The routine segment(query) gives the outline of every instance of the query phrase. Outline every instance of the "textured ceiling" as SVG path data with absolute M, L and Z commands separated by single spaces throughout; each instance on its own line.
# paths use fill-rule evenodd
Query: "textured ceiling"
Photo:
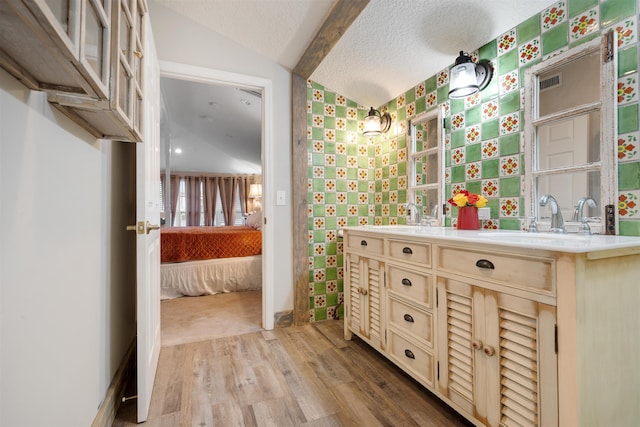
M 552 0 L 372 0 L 349 28 L 312 75 L 311 79 L 361 105 L 378 107 L 453 63 L 460 50 L 469 51 L 476 49 L 556 2 Z M 289 69 L 293 69 L 335 4 L 335 0 L 148 0 L 165 7 Z M 190 140 L 197 141 L 197 148 L 188 148 L 182 160 L 175 160 L 173 169 L 234 172 L 253 171 L 259 166 L 260 111 L 247 109 L 217 122 L 225 125 L 223 129 L 215 129 L 215 122 L 203 117 L 209 101 L 220 102 L 226 96 L 233 98 L 230 102 L 238 104 L 238 92 L 223 93 L 205 85 L 195 91 L 164 89 L 173 142 L 187 146 Z M 254 144 L 241 144 L 249 122 L 256 122 Z M 209 167 L 189 166 L 190 158 L 201 163 L 206 158 Z M 190 108 L 188 100 L 200 100 Z M 207 153 L 219 153 L 213 156 L 217 165 Z
M 365 106 L 379 106 L 446 67 L 451 66 L 460 50 L 469 51 L 475 50 L 555 2 L 551 0 L 372 0 L 311 76 L 313 80 Z M 292 70 L 333 6 L 335 0 L 152 0 Z

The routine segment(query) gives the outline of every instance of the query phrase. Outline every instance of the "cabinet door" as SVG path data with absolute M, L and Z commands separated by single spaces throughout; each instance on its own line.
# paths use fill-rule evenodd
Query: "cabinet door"
M 475 361 L 476 353 L 471 345 L 474 338 L 474 326 L 483 324 L 476 319 L 476 307 L 474 307 L 474 287 L 458 281 L 438 278 L 438 309 L 437 313 L 438 325 L 438 358 L 439 362 L 438 383 L 438 390 L 457 405 L 459 409 L 473 416 L 476 398 L 476 391 L 474 387 L 476 372 Z
M 356 333 L 375 347 L 381 347 L 382 325 L 381 300 L 384 276 L 383 264 L 378 261 L 351 254 L 346 255 L 347 270 L 346 291 L 347 317 L 346 321 L 350 330 Z
M 489 426 L 557 426 L 558 413 L 557 400 L 557 357 L 555 351 L 555 307 L 452 280 L 440 278 L 438 284 L 438 292 L 439 390 L 463 411 Z
M 349 330 L 360 334 L 363 318 L 363 310 L 361 298 L 362 296 L 361 285 L 364 279 L 361 270 L 360 256 L 348 254 L 345 257 L 345 263 L 347 274 L 345 278 L 344 288 L 346 313 L 345 326 L 345 336 L 350 338 Z
M 557 359 L 555 344 L 556 309 L 552 306 L 505 294 L 485 291 L 484 300 L 486 327 L 485 343 L 483 350 L 487 365 L 488 388 L 487 393 L 487 409 L 490 425 L 513 426 L 529 425 L 534 426 L 558 426 Z

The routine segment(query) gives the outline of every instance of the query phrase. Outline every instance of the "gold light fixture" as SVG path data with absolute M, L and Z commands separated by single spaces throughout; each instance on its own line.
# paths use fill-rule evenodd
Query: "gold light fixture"
M 364 121 L 364 126 L 363 135 L 369 137 L 377 136 L 382 133 L 386 133 L 390 129 L 391 123 L 391 117 L 389 113 L 380 114 L 380 111 L 376 110 L 372 107 L 371 107 L 367 116 Z
M 478 92 L 483 90 L 490 82 L 493 74 L 493 70 L 489 61 L 481 61 L 477 63 L 472 62 L 470 56 L 461 51 L 450 71 L 450 82 L 449 99 L 456 99 L 465 98 Z

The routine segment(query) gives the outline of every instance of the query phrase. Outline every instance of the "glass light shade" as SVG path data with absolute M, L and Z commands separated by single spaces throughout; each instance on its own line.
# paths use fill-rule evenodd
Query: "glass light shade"
M 450 70 L 450 85 L 449 98 L 464 98 L 479 91 L 479 88 L 476 75 L 475 64 L 471 62 L 465 62 L 457 65 Z
M 364 125 L 363 136 L 376 136 L 381 134 L 381 120 L 379 116 L 375 115 L 368 115 L 364 120 Z
M 257 198 L 262 196 L 262 188 L 261 184 L 250 184 L 249 194 L 248 196 L 252 198 Z

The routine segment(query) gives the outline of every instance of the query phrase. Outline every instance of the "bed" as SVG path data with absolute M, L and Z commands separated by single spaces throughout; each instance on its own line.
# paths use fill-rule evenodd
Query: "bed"
M 262 289 L 262 238 L 261 231 L 249 226 L 226 226 L 224 227 L 162 227 L 161 232 L 161 299 L 168 299 L 184 296 L 194 296 Z

